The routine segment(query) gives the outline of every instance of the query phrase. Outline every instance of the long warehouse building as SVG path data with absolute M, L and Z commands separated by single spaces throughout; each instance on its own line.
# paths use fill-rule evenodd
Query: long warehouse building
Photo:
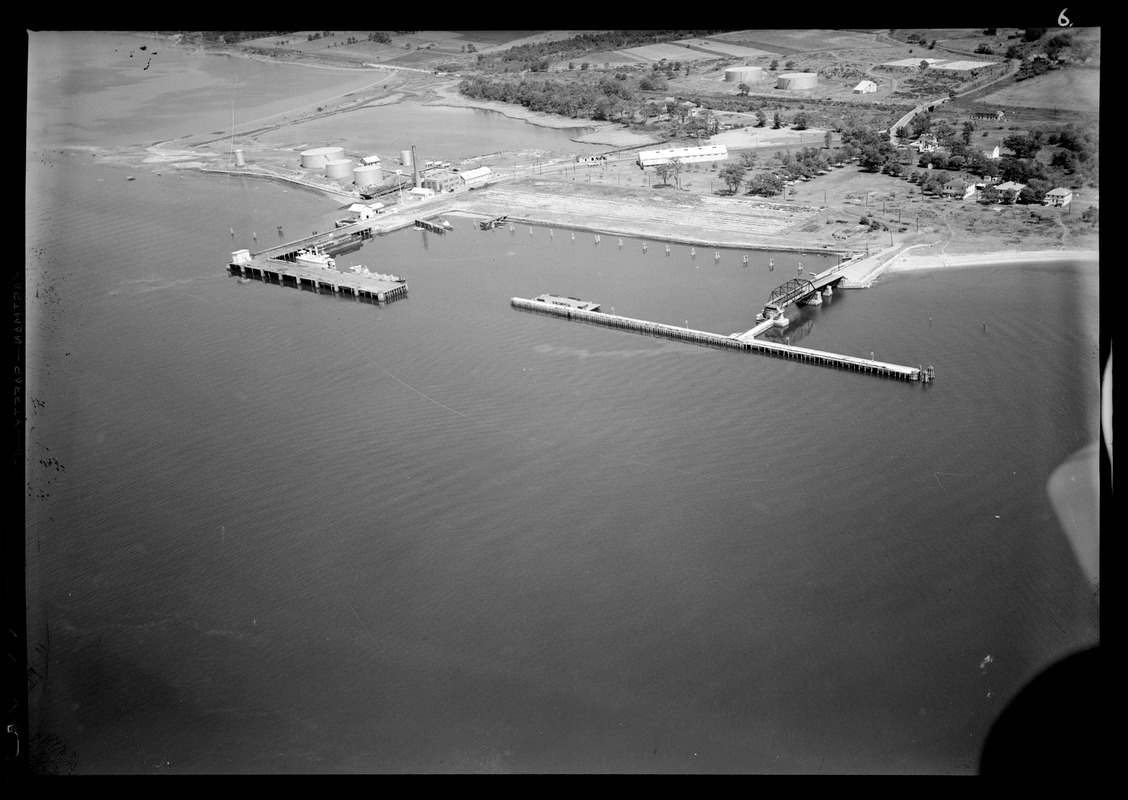
M 676 157 L 681 163 L 687 163 L 723 161 L 728 158 L 727 148 L 723 144 L 692 147 L 673 148 L 660 150 L 639 151 L 637 163 L 644 168 L 668 163 Z

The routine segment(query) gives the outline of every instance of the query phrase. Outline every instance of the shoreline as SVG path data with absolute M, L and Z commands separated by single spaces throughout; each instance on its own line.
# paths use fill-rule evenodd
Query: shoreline
M 1008 250 L 950 255 L 902 255 L 892 260 L 883 270 L 887 272 L 904 272 L 933 269 L 982 267 L 1017 265 L 1065 261 L 1099 262 L 1099 251 L 1093 250 L 1040 250 L 1022 251 Z

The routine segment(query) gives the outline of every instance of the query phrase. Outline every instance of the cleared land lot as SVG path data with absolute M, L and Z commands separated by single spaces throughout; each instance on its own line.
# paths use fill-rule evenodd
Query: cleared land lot
M 755 48 L 762 48 L 772 52 L 784 54 L 799 53 L 817 50 L 865 47 L 873 44 L 875 38 L 873 34 L 827 30 L 747 30 L 709 37 Z
M 785 246 L 796 243 L 782 235 L 801 228 L 820 217 L 820 209 L 802 204 L 722 197 L 675 190 L 672 184 L 666 189 L 629 189 L 584 181 L 535 179 L 481 189 L 454 204 L 478 214 L 534 220 L 539 223 L 640 237 L 652 236 L 656 239 L 737 246 Z
M 711 60 L 718 58 L 717 53 L 709 53 L 687 47 L 685 44 L 670 44 L 661 44 L 647 45 L 616 51 L 622 56 L 635 61 L 651 61 L 656 62 L 664 59 L 668 61 L 680 61 Z M 591 60 L 595 61 L 602 60 L 604 56 L 596 54 Z
M 1019 108 L 1023 107 L 1088 112 L 1100 111 L 1100 70 L 1059 70 L 1017 83 L 978 99 L 981 103 L 993 104 L 1005 108 Z
M 772 52 L 729 43 L 715 39 L 694 39 L 680 40 L 678 44 L 690 45 L 703 48 L 724 56 L 733 56 L 741 58 L 751 58 L 774 55 Z

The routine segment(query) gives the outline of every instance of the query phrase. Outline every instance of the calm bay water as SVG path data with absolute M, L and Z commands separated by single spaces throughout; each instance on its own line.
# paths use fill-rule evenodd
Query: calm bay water
M 1095 639 L 1099 614 L 1046 495 L 1046 480 L 1061 461 L 1098 437 L 1097 267 L 1063 264 L 889 275 L 871 290 L 841 293 L 823 307 L 791 312 L 793 343 L 906 364 L 934 364 L 938 379 L 929 387 L 626 334 L 512 310 L 508 298 L 550 291 L 597 300 L 616 313 L 726 333 L 747 329 L 772 288 L 817 257 L 721 250 L 721 260 L 654 242 L 527 227 L 483 232 L 459 217 L 446 237 L 407 231 L 378 239 L 339 261 L 407 276 L 411 297 L 380 307 L 232 278 L 224 269 L 231 250 L 256 246 L 253 232 L 322 230 L 339 209 L 320 195 L 247 180 L 118 167 L 67 148 L 70 133 L 29 147 L 29 346 L 27 510 L 29 632 L 43 649 L 28 654 L 43 676 L 33 692 L 40 756 L 77 773 L 564 771 L 597 772 L 972 772 L 984 734 L 1007 698 L 1041 666 Z M 153 87 L 154 115 L 177 122 Z M 282 80 L 296 68 L 255 65 Z

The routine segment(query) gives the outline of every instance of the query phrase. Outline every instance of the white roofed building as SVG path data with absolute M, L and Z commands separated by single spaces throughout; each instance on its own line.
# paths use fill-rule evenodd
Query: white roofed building
M 707 145 L 695 147 L 684 147 L 659 150 L 639 151 L 637 162 L 642 168 L 669 163 L 672 159 L 676 158 L 682 163 L 690 163 L 720 161 L 727 160 L 728 156 L 726 145 Z
M 484 166 L 468 170 L 464 170 L 457 173 L 466 188 L 470 189 L 483 186 L 492 178 L 492 170 L 488 167 Z
M 378 212 L 371 205 L 360 203 L 355 203 L 349 206 L 348 210 L 351 216 L 358 220 L 366 220 L 373 216 Z
M 871 80 L 863 80 L 853 89 L 853 93 L 872 93 L 877 91 L 877 84 Z
M 1044 205 L 1059 207 L 1066 207 L 1071 203 L 1073 194 L 1070 189 L 1058 187 L 1051 190 L 1045 194 L 1043 201 Z

